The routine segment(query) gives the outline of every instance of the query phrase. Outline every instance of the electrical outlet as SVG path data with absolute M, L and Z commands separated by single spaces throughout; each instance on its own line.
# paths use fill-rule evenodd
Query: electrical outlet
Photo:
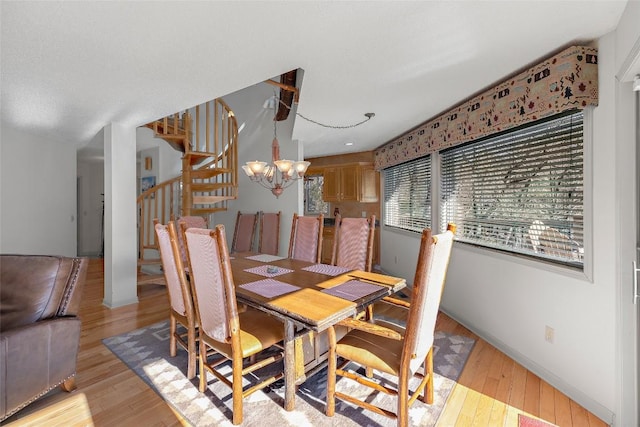
M 547 325 L 545 327 L 545 341 L 552 343 L 554 342 L 554 329 L 551 327 Z

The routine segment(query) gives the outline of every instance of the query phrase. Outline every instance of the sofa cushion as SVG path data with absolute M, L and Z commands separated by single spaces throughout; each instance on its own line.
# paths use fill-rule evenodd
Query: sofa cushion
M 0 332 L 56 316 L 65 296 L 67 283 L 74 269 L 70 259 L 56 256 L 24 255 L 1 255 L 0 260 Z

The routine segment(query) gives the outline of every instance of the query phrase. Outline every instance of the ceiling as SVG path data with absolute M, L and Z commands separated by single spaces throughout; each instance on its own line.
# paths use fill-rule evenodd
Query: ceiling
M 627 1 L 381 1 L 377 2 L 307 1 L 224 2 L 220 1 L 128 2 L 5 1 L 0 2 L 1 28 L 1 115 L 5 124 L 58 141 L 84 147 L 109 121 L 136 126 L 250 86 L 299 67 L 304 73 L 297 113 L 329 126 L 345 126 L 362 121 L 369 111 L 376 116 L 361 126 L 345 129 L 325 128 L 296 116 L 292 138 L 304 144 L 305 157 L 373 149 L 521 69 L 573 43 L 589 42 L 615 29 Z

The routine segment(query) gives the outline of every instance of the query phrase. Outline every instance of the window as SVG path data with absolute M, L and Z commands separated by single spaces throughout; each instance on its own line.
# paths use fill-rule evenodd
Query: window
M 441 152 L 440 227 L 451 221 L 457 225 L 456 240 L 492 248 L 541 257 L 577 266 L 583 265 L 583 112 L 572 112 L 552 119 Z
M 304 177 L 304 192 L 305 214 L 315 215 L 324 214 L 328 214 L 329 204 L 323 201 L 323 175 L 312 175 Z
M 431 224 L 431 156 L 426 156 L 421 158 L 385 169 L 384 174 L 384 225 L 411 231 L 420 232 Z

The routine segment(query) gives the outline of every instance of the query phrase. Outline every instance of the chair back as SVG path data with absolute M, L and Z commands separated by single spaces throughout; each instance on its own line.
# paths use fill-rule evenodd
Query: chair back
M 342 218 L 337 214 L 335 225 L 335 234 L 331 264 L 356 270 L 371 271 L 372 266 L 373 248 L 373 243 L 375 228 L 375 216 L 373 215 L 369 218 Z
M 259 213 L 242 213 L 238 211 L 235 227 L 231 250 L 233 252 L 247 252 L 252 251 Z
M 310 262 L 320 263 L 321 255 L 322 236 L 324 220 L 324 216 L 321 214 L 317 217 L 310 217 L 300 216 L 294 213 L 293 217 L 291 234 L 289 248 L 289 258 Z
M 156 222 L 155 227 L 163 270 L 167 287 L 170 305 L 173 311 L 183 316 L 188 317 L 193 316 L 191 294 L 186 278 L 178 246 L 174 223 L 170 222 L 167 226 Z
M 260 217 L 260 231 L 258 252 L 261 253 L 273 255 L 278 255 L 279 251 L 280 218 L 281 212 L 273 213 L 267 213 L 261 212 Z
M 403 352 L 403 367 L 407 361 L 411 372 L 415 373 L 424 361 L 433 344 L 435 325 L 452 248 L 455 226 L 450 225 L 449 229 L 444 233 L 433 236 L 430 229 L 425 229 L 422 234 L 421 244 L 413 286 L 411 303 L 411 307 L 408 315 Z
M 577 254 L 578 245 L 567 236 L 556 229 L 551 227 L 546 227 L 541 233 L 539 237 L 539 251 L 550 256 L 564 258 L 575 258 L 575 254 Z
M 205 229 L 208 228 L 208 221 L 204 217 L 198 216 L 181 216 L 174 222 L 177 240 L 181 262 L 184 267 L 188 267 L 188 261 L 186 249 L 185 244 L 183 240 L 183 232 L 182 234 L 181 229 L 180 222 L 184 223 L 184 228 L 201 228 Z
M 185 235 L 190 263 L 191 284 L 193 292 L 194 303 L 201 330 L 209 337 L 219 342 L 230 343 L 231 332 L 230 322 L 238 316 L 234 289 L 232 283 L 229 255 L 223 225 L 218 225 L 214 230 L 190 228 L 185 231 Z

